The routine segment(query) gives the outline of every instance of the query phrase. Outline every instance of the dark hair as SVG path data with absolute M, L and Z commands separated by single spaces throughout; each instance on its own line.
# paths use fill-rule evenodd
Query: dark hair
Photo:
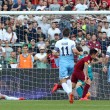
M 63 35 L 64 37 L 68 37 L 70 33 L 70 30 L 67 28 L 66 27 L 63 31 Z
M 77 46 L 76 49 L 80 52 L 84 51 L 83 50 L 80 46 Z
M 86 51 L 82 52 L 85 54 L 88 54 L 88 52 Z
M 95 54 L 98 52 L 96 49 L 90 49 L 90 54 L 89 52 L 90 55 Z
M 24 44 L 23 47 L 28 47 L 28 44 Z

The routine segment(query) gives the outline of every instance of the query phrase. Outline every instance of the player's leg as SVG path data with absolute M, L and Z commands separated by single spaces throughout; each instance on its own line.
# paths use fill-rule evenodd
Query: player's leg
M 55 83 L 53 87 L 51 92 L 53 93 L 59 89 L 62 88 L 62 85 L 58 83 Z
M 76 74 L 78 73 L 73 72 L 71 77 L 72 87 L 74 89 L 75 89 L 78 79 L 77 80 L 77 75 Z M 74 101 L 74 90 L 73 92 L 73 103 Z
M 90 81 L 89 77 L 85 83 L 87 84 L 85 84 L 83 93 L 82 98 L 84 98 L 88 92 L 89 89 L 91 84 L 91 79 Z
M 68 64 L 63 62 L 60 62 L 59 65 L 60 65 L 59 68 L 59 76 L 60 82 L 62 86 L 62 87 L 67 94 L 70 94 L 72 92 L 67 83 L 67 79 L 69 78 L 68 71 Z
M 71 75 L 72 75 L 74 68 L 74 63 L 72 62 L 70 62 L 68 66 L 68 76 L 70 76 L 67 80 L 67 83 L 69 87 L 71 90 L 72 93 L 72 88 Z
M 23 100 L 25 99 L 21 97 L 21 98 L 14 97 L 5 95 L 4 94 L 0 94 L 0 99 L 11 100 Z
M 79 97 L 81 98 L 83 93 L 82 81 L 79 80 L 76 85 L 76 90 Z
M 84 82 L 87 84 L 85 84 L 83 93 L 81 101 L 84 97 L 85 97 L 88 92 L 88 91 L 90 87 L 91 82 L 89 78 L 88 78 L 87 82 Z M 85 76 L 83 71 L 78 71 L 80 72 L 76 74 L 76 77 L 78 80 L 85 81 Z

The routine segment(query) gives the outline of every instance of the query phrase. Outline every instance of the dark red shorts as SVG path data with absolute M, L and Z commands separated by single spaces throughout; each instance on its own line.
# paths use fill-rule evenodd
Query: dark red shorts
M 85 80 L 85 76 L 83 71 L 76 71 L 78 72 L 74 71 L 72 75 L 71 80 L 73 83 L 77 83 L 78 80 L 80 80 L 84 81 Z

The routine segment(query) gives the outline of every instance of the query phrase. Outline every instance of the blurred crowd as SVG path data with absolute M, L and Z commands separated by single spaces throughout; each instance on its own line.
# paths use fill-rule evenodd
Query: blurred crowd
M 99 54 L 100 57 L 104 58 L 106 53 L 107 47 L 109 46 L 110 42 L 110 25 L 109 23 L 110 19 L 110 15 L 87 15 L 89 16 L 83 15 L 4 15 L 0 16 L 0 64 L 4 65 L 4 67 L 10 68 L 10 64 L 17 64 L 20 59 L 18 58 L 20 54 L 27 51 L 26 55 L 27 54 L 31 54 L 33 65 L 34 68 L 58 68 L 58 58 L 57 58 L 52 54 L 52 50 L 53 50 L 56 42 L 60 39 L 62 39 L 62 32 L 64 28 L 69 28 L 70 32 L 70 34 L 69 38 L 74 41 L 76 42 L 76 46 L 78 46 L 82 47 L 84 53 L 89 53 L 90 48 L 94 48 L 98 50 Z M 36 0 L 0 0 L 0 2 L 1 10 L 10 11 L 10 10 L 14 11 L 19 10 L 26 11 L 32 11 L 30 10 L 37 11 L 48 10 L 55 11 L 62 10 L 60 11 L 67 10 L 65 11 L 76 10 L 109 10 L 109 0 L 75 0 L 67 0 L 69 1 L 63 0 L 55 0 L 51 1 L 43 0 L 38 1 Z M 23 48 L 26 43 L 28 47 Z
M 49 11 L 47 10 L 54 11 L 64 11 L 62 10 L 69 11 L 74 10 L 79 11 L 92 10 L 90 11 L 95 10 L 109 10 L 110 8 L 110 0 L 0 0 L 0 10 L 5 11 Z

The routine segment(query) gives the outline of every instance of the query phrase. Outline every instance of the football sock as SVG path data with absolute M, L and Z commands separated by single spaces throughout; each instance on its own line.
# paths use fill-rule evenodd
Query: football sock
M 7 96 L 8 95 L 4 95 L 5 99 L 8 100 L 19 100 L 19 98 Z
M 62 83 L 62 86 L 64 90 L 67 94 L 70 94 L 71 92 L 70 88 L 68 87 L 67 83 Z
M 90 87 L 89 83 L 88 85 L 87 83 L 84 88 L 84 89 L 83 93 L 82 98 L 84 98 L 88 92 L 88 91 Z
M 76 88 L 77 93 L 80 98 L 82 97 L 83 92 L 83 88 L 80 86 Z
M 68 79 L 67 82 L 67 84 L 71 91 L 72 93 L 72 83 L 70 79 Z

